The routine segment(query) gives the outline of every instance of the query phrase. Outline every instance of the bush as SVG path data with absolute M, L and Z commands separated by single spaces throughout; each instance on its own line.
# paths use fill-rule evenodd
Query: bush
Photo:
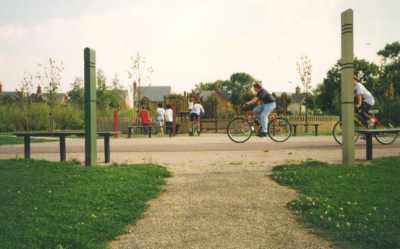
M 53 113 L 52 117 L 55 122 L 55 129 L 70 130 L 83 129 L 83 123 L 84 125 L 83 116 L 83 111 L 80 109 L 72 105 L 66 105 L 62 104 L 57 106 L 53 109 Z
M 400 97 L 395 97 L 397 98 L 389 99 L 379 99 L 378 101 L 378 105 L 381 111 L 378 115 L 380 120 L 392 123 L 393 125 L 398 126 L 400 125 Z

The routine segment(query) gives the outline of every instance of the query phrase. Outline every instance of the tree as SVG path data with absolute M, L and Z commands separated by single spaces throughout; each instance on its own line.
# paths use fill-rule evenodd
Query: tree
M 223 81 L 221 82 L 219 87 L 221 92 L 230 100 L 232 104 L 236 106 L 241 105 L 250 100 L 254 95 L 251 90 L 253 84 L 255 80 L 252 76 L 246 73 L 240 72 L 242 73 L 236 73 L 232 74 L 229 80 Z
M 97 73 L 97 91 L 105 91 L 107 87 L 106 82 L 107 80 L 106 76 L 104 72 L 101 68 L 98 68 Z
M 217 81 L 215 82 L 201 82 L 195 85 L 195 87 L 194 92 L 198 93 L 202 91 L 217 91 L 219 88 L 219 84 L 217 83 L 221 81 Z
M 59 100 L 57 94 L 61 81 L 64 68 L 62 61 L 57 61 L 53 58 L 49 58 L 48 64 L 38 64 L 39 70 L 37 77 L 39 80 L 41 85 L 45 86 L 46 101 L 51 109 L 52 110 Z
M 384 49 L 378 51 L 378 55 L 380 55 L 383 59 L 382 71 L 383 71 L 381 78 L 383 87 L 387 90 L 384 92 L 384 96 L 392 98 L 396 96 L 400 96 L 400 42 L 395 42 L 386 45 Z
M 84 103 L 84 96 L 83 83 L 83 79 L 79 77 L 76 77 L 73 83 L 71 84 L 72 88 L 67 94 L 68 95 L 69 103 L 70 103 L 77 106 L 82 107 Z
M 321 85 L 320 84 L 314 92 L 315 98 L 315 104 L 316 108 L 320 108 L 325 113 L 338 115 L 340 113 L 341 79 L 340 65 L 338 61 L 328 72 Z M 380 96 L 383 88 L 381 81 L 379 79 L 380 72 L 379 68 L 376 64 L 367 61 L 363 59 L 354 58 L 354 74 L 358 76 L 361 82 L 365 84 L 367 88 L 371 91 L 374 96 Z

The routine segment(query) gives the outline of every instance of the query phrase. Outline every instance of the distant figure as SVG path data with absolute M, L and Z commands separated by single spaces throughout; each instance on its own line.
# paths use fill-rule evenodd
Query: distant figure
M 366 124 L 364 125 L 369 125 L 369 123 L 373 123 L 374 122 L 370 121 L 370 116 L 369 112 L 374 104 L 375 104 L 375 100 L 373 96 L 369 90 L 363 85 L 360 82 L 357 77 L 354 77 L 354 86 L 355 106 L 356 110 L 358 111 L 364 120 L 362 121 Z
M 173 112 L 172 108 L 170 104 L 167 104 L 165 112 L 165 118 L 166 130 L 167 134 L 171 137 L 172 136 L 173 128 Z
M 189 113 L 192 109 L 193 107 L 195 100 L 194 102 L 194 97 L 191 97 L 188 103 L 188 107 Z
M 165 115 L 165 111 L 161 103 L 159 103 L 156 111 L 157 112 L 157 116 L 156 119 L 160 127 L 160 135 L 163 136 L 164 136 L 164 127 Z
M 149 134 L 150 130 L 150 125 L 151 119 L 149 111 L 148 111 L 144 105 L 143 105 L 139 114 L 141 125 L 143 126 L 145 134 Z
M 205 112 L 203 107 L 200 102 L 198 98 L 197 97 L 194 101 L 193 107 L 191 108 L 190 113 L 190 119 L 192 122 L 197 124 L 197 127 L 200 127 L 200 116 L 204 114 Z

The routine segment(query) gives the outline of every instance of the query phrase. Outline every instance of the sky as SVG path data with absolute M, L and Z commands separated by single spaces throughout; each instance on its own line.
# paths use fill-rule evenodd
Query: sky
M 0 0 L 0 80 L 3 84 L 3 89 L 11 91 L 19 87 L 25 74 L 36 74 L 39 64 L 45 64 L 50 57 L 63 62 L 64 68 L 61 85 L 62 92 L 68 90 L 76 77 L 83 77 L 83 49 L 88 46 L 96 50 L 97 60 L 97 67 L 103 69 L 109 81 L 117 74 L 122 85 L 127 89 L 131 88 L 132 82 L 127 73 L 131 65 L 131 57 L 139 53 L 146 58 L 146 64 L 154 69 L 151 78 L 143 84 L 162 85 L 170 85 L 174 91 L 178 93 L 192 89 L 196 83 L 228 79 L 233 72 L 245 72 L 262 81 L 266 89 L 277 92 L 293 92 L 295 87 L 300 84 L 296 66 L 301 56 L 309 56 L 312 64 L 312 83 L 314 87 L 322 81 L 327 72 L 340 57 L 340 42 L 341 38 L 340 17 L 341 12 L 349 8 L 354 9 L 355 56 L 376 62 L 381 61 L 375 53 L 389 43 L 400 40 L 400 16 L 397 12 L 400 8 L 400 1 L 396 0 L 205 0 L 68 0 Z

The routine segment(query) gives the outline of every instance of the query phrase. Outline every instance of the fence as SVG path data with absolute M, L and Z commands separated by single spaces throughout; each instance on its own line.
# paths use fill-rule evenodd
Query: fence
M 309 124 L 313 124 L 317 123 L 320 124 L 319 129 L 319 134 L 330 134 L 332 130 L 333 125 L 339 120 L 339 116 L 317 115 L 311 115 L 307 117 L 307 121 Z M 230 120 L 231 119 L 203 118 L 202 121 L 202 131 L 212 133 L 225 133 Z M 100 131 L 109 131 L 113 130 L 113 117 L 97 117 L 97 129 Z M 179 125 L 179 129 L 178 133 L 187 133 L 188 129 L 191 124 L 187 117 L 177 117 L 177 124 Z M 127 128 L 132 122 L 132 118 L 128 116 L 119 117 L 119 130 L 124 133 L 127 133 Z M 290 123 L 305 123 L 305 115 L 291 115 L 287 117 Z M 299 126 L 297 130 L 297 134 L 304 134 L 304 126 Z
M 312 124 L 316 124 L 316 123 L 320 124 L 319 129 L 319 134 L 330 134 L 332 130 L 334 124 L 339 120 L 339 116 L 317 115 L 307 116 L 307 123 Z M 204 132 L 225 132 L 230 120 L 228 119 L 202 119 L 202 128 Z M 287 117 L 290 123 L 305 123 L 305 115 L 291 115 Z M 304 134 L 304 127 L 298 127 L 297 134 Z

